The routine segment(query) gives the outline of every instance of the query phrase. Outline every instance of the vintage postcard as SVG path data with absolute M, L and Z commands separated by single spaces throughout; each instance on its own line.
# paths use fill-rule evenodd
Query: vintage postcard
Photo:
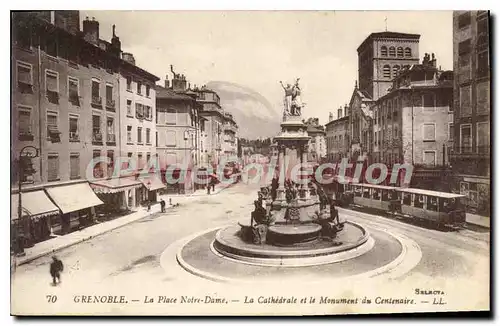
M 170 316 L 177 315 L 317 315 L 471 311 L 490 311 L 491 124 L 490 75 L 490 11 L 46 11 L 11 12 L 11 315 L 118 315 Z

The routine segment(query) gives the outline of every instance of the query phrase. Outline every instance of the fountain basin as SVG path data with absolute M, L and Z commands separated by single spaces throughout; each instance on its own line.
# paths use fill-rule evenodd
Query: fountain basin
M 322 228 L 320 225 L 313 223 L 308 224 L 286 225 L 274 225 L 269 227 L 267 237 L 269 243 L 278 246 L 292 246 L 296 244 L 299 244 L 311 242 L 318 240 Z
M 317 237 L 312 241 L 299 242 L 291 246 L 282 246 L 271 244 L 264 244 L 258 245 L 244 241 L 240 236 L 240 229 L 237 225 L 224 228 L 219 230 L 216 234 L 215 239 L 211 245 L 212 251 L 222 257 L 242 263 L 266 266 L 309 266 L 333 263 L 353 258 L 361 255 L 373 249 L 374 241 L 367 230 L 360 225 L 349 221 L 345 223 L 344 230 L 338 234 L 334 241 L 324 239 Z M 283 229 L 279 226 L 278 232 L 293 232 L 293 229 Z M 317 231 L 309 227 L 304 234 L 307 235 Z

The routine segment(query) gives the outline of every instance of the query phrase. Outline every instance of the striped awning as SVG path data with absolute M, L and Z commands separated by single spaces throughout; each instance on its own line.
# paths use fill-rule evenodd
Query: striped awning
M 115 193 L 142 187 L 142 183 L 137 180 L 133 180 L 129 178 L 113 178 L 113 179 L 94 181 L 90 182 L 91 187 L 95 193 Z
M 100 205 L 103 203 L 92 190 L 87 182 L 83 183 L 73 184 L 53 187 L 46 189 L 48 195 L 60 209 L 64 214 Z
M 48 216 L 56 215 L 60 213 L 58 207 L 51 201 L 43 190 L 37 190 L 39 191 L 25 192 L 21 192 L 22 207 L 23 217 L 29 217 L 36 220 L 43 217 Z M 19 200 L 19 195 L 14 193 L 11 197 L 11 220 L 15 220 L 19 218 L 18 214 Z
M 137 180 L 138 180 L 150 191 L 152 191 L 165 188 L 166 186 L 156 174 L 152 173 L 149 174 L 145 176 L 139 176 Z

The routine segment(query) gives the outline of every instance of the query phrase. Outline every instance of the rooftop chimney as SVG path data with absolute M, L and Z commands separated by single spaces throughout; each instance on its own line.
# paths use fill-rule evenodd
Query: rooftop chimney
M 338 119 L 342 118 L 343 114 L 342 106 L 338 109 L 337 118 Z
M 345 104 L 344 109 L 344 117 L 348 116 L 349 114 L 349 108 L 347 104 Z
M 135 65 L 135 59 L 132 53 L 128 53 L 124 52 L 122 56 L 123 60 L 133 65 Z
M 168 78 L 168 73 L 165 77 L 165 85 L 164 83 L 166 89 L 170 88 L 170 82 Z
M 121 43 L 119 37 L 116 36 L 116 26 L 114 25 L 112 25 L 112 33 L 111 44 L 112 52 L 115 56 L 120 57 L 121 51 Z
M 87 16 L 86 18 L 87 19 L 83 21 L 83 29 L 84 39 L 88 42 L 94 44 L 98 44 L 99 38 L 99 22 L 95 20 L 95 17 L 92 17 L 92 20 L 89 20 Z
M 331 111 L 329 114 L 329 121 L 332 121 L 333 119 L 333 114 Z

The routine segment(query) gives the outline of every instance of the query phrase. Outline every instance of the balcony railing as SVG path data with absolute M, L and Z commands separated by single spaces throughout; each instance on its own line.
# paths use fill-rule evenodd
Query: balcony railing
M 115 100 L 111 99 L 107 99 L 106 102 L 106 110 L 108 111 L 112 111 L 114 112 L 116 107 Z
M 72 142 L 77 142 L 79 141 L 79 137 L 78 133 L 74 132 L 70 132 L 69 135 L 69 141 Z
M 471 146 L 462 146 L 453 149 L 449 152 L 451 156 L 472 156 L 470 157 L 479 156 L 488 156 L 490 155 L 491 147 L 489 146 L 477 146 L 474 148 Z
M 25 93 L 32 94 L 33 92 L 33 86 L 31 83 L 18 81 L 18 88 L 21 93 Z
M 76 106 L 80 106 L 80 98 L 78 94 L 79 93 L 70 93 L 69 96 L 69 102 Z
M 20 132 L 19 135 L 18 139 L 22 141 L 33 141 L 34 139 L 34 135 L 29 131 L 23 131 L 25 132 Z
M 102 98 L 99 96 L 92 96 L 91 103 L 92 106 L 98 108 L 102 108 Z
M 59 93 L 55 91 L 50 90 L 46 90 L 46 95 L 49 102 L 55 104 L 59 104 Z
M 116 135 L 114 134 L 107 134 L 107 138 L 106 141 L 108 145 L 112 144 L 116 144 Z
M 92 143 L 95 144 L 102 145 L 103 139 L 102 133 L 94 132 L 92 135 Z

